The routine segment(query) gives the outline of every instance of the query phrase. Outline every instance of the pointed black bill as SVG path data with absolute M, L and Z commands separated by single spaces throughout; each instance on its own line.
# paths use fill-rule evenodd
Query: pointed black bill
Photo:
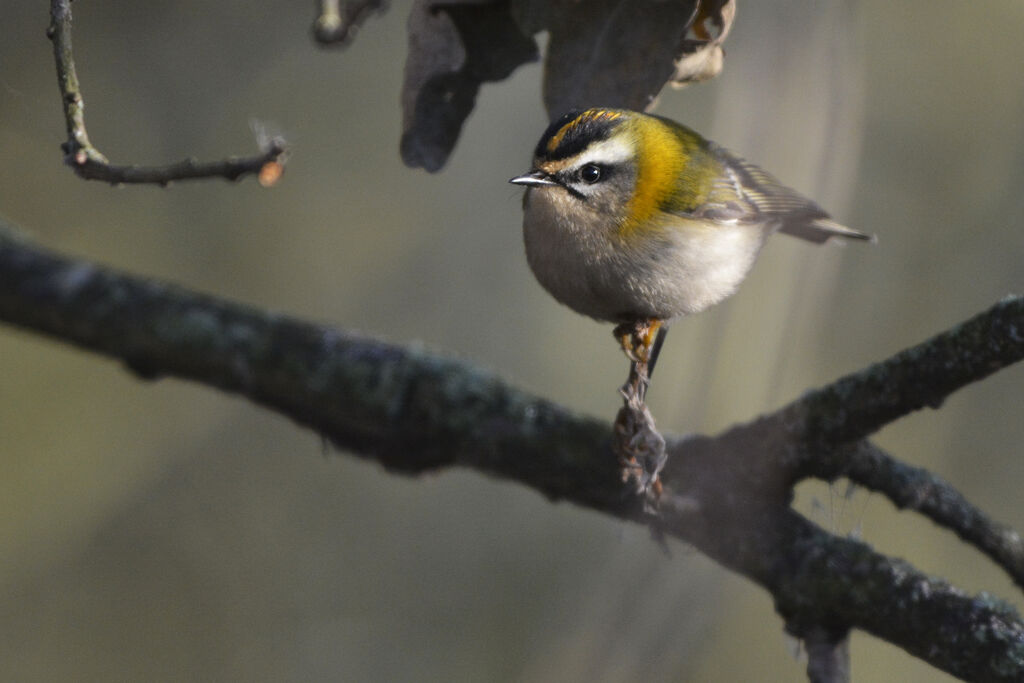
M 547 186 L 555 186 L 559 185 L 544 172 L 537 169 L 526 174 L 515 177 L 509 180 L 510 183 L 532 187 Z

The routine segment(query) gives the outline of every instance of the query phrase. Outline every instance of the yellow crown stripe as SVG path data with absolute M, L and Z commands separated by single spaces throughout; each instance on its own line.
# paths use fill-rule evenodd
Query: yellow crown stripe
M 590 109 L 583 112 L 560 128 L 551 138 L 546 146 L 548 153 L 552 153 L 558 148 L 565 136 L 571 130 L 582 123 L 587 120 L 603 120 L 611 121 L 619 118 L 623 115 L 616 110 L 596 109 Z

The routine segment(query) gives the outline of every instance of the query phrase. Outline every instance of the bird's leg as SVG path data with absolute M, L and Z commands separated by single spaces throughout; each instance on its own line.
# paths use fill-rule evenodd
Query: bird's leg
M 625 397 L 634 396 L 639 404 L 643 404 L 655 362 L 660 351 L 667 328 L 662 327 L 662 321 L 655 319 L 644 319 L 629 323 L 622 323 L 615 328 L 614 333 L 625 355 L 632 361 L 630 375 L 622 390 Z
M 651 348 L 650 355 L 647 366 L 647 370 L 648 382 L 651 378 L 657 361 L 668 331 L 668 327 L 659 324 L 656 337 Z
M 649 363 L 652 357 L 652 352 L 655 356 L 654 346 L 661 346 L 655 341 L 662 326 L 662 321 L 654 318 L 619 324 L 613 332 L 624 352 L 631 361 Z

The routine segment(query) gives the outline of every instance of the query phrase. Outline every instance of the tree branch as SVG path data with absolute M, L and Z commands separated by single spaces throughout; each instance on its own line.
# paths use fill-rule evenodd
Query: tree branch
M 969 501 L 947 481 L 929 471 L 900 462 L 873 443 L 861 442 L 841 470 L 823 470 L 823 478 L 830 479 L 836 475 L 843 476 L 871 490 L 883 493 L 897 508 L 914 510 L 927 517 L 940 526 L 953 531 L 964 541 L 978 549 L 1006 571 L 1020 588 L 1024 588 L 1024 540 L 1016 530 L 992 520 Z
M 810 477 L 831 481 L 843 477 L 886 496 L 896 507 L 913 509 L 980 550 L 1005 570 L 1020 588 L 1024 588 L 1024 540 L 1017 531 L 991 520 L 945 480 L 933 473 L 898 462 L 878 447 L 861 439 L 887 423 L 925 406 L 938 407 L 951 392 L 1024 358 L 1024 296 L 1006 298 L 986 311 L 922 343 L 806 395 L 775 412 L 729 430 L 714 441 L 718 457 L 731 464 L 733 475 L 759 482 L 763 491 L 774 490 L 776 496 L 785 497 L 797 481 Z M 748 458 L 749 452 L 760 452 L 759 458 Z
M 950 484 L 933 473 L 898 462 L 878 447 L 861 439 L 889 422 L 926 406 L 938 408 L 949 394 L 1024 358 L 1024 296 L 1008 297 L 984 312 L 924 342 L 804 396 L 772 414 L 730 430 L 719 439 L 723 458 L 759 449 L 763 457 L 751 463 L 741 454 L 737 466 L 750 468 L 749 476 L 759 481 L 772 481 L 785 492 L 800 479 L 815 477 L 830 481 L 843 477 L 886 496 L 896 507 L 913 509 L 980 550 L 1003 568 L 1020 587 L 1024 588 L 1024 541 L 1018 532 L 988 518 Z
M 364 338 L 119 273 L 89 263 L 70 260 L 0 235 L 0 320 L 118 359 L 143 377 L 176 376 L 237 393 L 319 431 L 341 447 L 408 474 L 457 464 L 523 483 L 554 499 L 563 499 L 639 523 L 681 539 L 770 591 L 789 631 L 804 639 L 859 628 L 885 639 L 949 673 L 974 680 L 1020 680 L 1024 675 L 1024 623 L 1011 607 L 983 595 L 974 599 L 939 579 L 927 577 L 903 561 L 881 555 L 863 543 L 826 533 L 788 507 L 794 476 L 811 476 L 804 451 L 847 463 L 866 457 L 837 439 L 856 437 L 867 423 L 881 425 L 879 414 L 896 414 L 919 399 L 885 400 L 885 412 L 852 387 L 864 381 L 853 375 L 840 381 L 851 402 L 835 404 L 836 385 L 812 392 L 796 403 L 817 421 L 792 422 L 792 407 L 721 435 L 671 440 L 659 515 L 644 514 L 642 500 L 624 492 L 607 422 L 580 417 L 550 402 L 516 390 L 495 377 L 458 362 Z M 1014 335 L 1007 314 L 1023 304 L 1006 301 L 957 329 L 977 326 Z M 818 400 L 829 402 L 860 427 L 849 428 L 825 414 Z M 751 441 L 757 428 L 775 424 L 768 442 Z M 967 360 L 980 377 L 993 371 L 992 363 Z M 984 337 L 983 348 L 1005 347 L 1007 340 Z M 971 380 L 958 368 L 951 368 L 961 385 Z M 897 379 L 913 376 L 909 368 L 901 364 Z M 884 363 L 909 362 L 905 352 Z M 930 358 L 933 352 L 923 347 L 917 357 Z M 864 372 L 877 378 L 879 365 Z M 782 472 L 762 465 L 767 459 Z
M 905 350 L 864 370 L 856 372 L 813 392 L 783 409 L 777 417 L 798 441 L 832 443 L 857 441 L 898 418 L 925 407 L 938 408 L 951 393 L 1024 358 L 1024 296 L 1010 296 L 988 310 L 918 345 Z M 792 463 L 798 474 L 815 467 L 816 457 Z
M 212 162 L 201 162 L 191 159 L 163 166 L 111 165 L 106 158 L 89 140 L 84 117 L 84 103 L 73 57 L 71 34 L 72 17 L 70 0 L 51 0 L 51 22 L 46 32 L 53 45 L 68 138 L 62 145 L 66 163 L 83 179 L 101 180 L 113 184 L 129 183 L 166 185 L 172 181 L 216 177 L 234 181 L 248 174 L 260 174 L 260 183 L 266 186 L 275 183 L 286 161 L 287 149 L 282 138 L 267 139 L 262 154 L 242 158 L 234 157 Z

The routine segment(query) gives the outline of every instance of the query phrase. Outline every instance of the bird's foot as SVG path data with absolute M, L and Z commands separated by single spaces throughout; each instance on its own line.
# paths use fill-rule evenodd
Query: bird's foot
M 657 319 L 642 319 L 638 321 L 620 324 L 612 331 L 626 356 L 634 363 L 646 363 L 650 361 L 652 356 L 652 351 L 657 334 L 662 325 L 662 321 Z

